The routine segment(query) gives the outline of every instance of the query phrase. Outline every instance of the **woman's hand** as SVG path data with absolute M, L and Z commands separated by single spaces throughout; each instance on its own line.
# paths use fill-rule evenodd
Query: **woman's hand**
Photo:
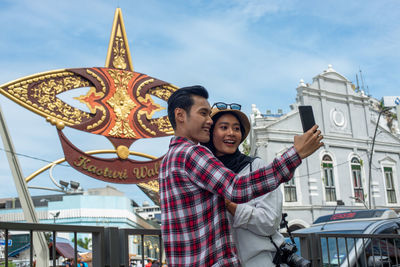
M 236 211 L 237 205 L 236 203 L 229 201 L 231 200 L 225 199 L 225 204 L 227 208 L 228 211 L 234 216 Z

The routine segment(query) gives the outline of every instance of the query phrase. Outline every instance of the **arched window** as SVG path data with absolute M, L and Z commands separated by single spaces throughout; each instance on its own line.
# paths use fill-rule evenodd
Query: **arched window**
M 322 159 L 323 174 L 323 178 L 325 189 L 325 197 L 327 202 L 335 202 L 336 200 L 336 194 L 334 178 L 333 169 L 333 162 L 330 156 L 328 155 L 324 155 Z
M 356 202 L 363 203 L 364 199 L 364 192 L 362 183 L 361 170 L 361 165 L 359 159 L 355 157 L 354 156 L 351 160 L 351 167 L 352 175 L 354 190 L 354 195 Z

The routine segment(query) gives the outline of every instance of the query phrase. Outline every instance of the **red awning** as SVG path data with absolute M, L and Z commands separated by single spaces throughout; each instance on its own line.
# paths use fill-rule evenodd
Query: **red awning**
M 73 259 L 74 257 L 74 248 L 68 243 L 56 242 L 56 250 L 58 254 L 65 258 Z M 50 243 L 49 247 L 52 248 L 53 243 Z M 78 253 L 78 257 L 79 259 L 79 255 Z

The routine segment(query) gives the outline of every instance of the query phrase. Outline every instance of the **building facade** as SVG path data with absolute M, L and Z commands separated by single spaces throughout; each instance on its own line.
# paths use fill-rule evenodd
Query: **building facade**
M 34 196 L 32 198 L 38 218 L 41 223 L 53 223 L 69 225 L 103 226 L 108 227 L 147 229 L 153 229 L 158 228 L 158 225 L 141 217 L 135 212 L 135 208 L 139 207 L 136 202 L 125 196 L 125 194 L 110 186 L 102 188 L 89 189 L 83 192 L 71 194 L 62 194 Z M 18 198 L 0 199 L 0 221 L 5 222 L 25 222 L 24 215 Z
M 397 212 L 400 208 L 399 184 L 400 136 L 397 121 L 389 110 L 381 113 L 382 107 L 380 102 L 361 91 L 345 77 L 330 67 L 315 77 L 310 85 L 301 80 L 297 90 L 296 102 L 291 105 L 291 111 L 285 114 L 281 112 L 274 114 L 268 111 L 263 115 L 253 104 L 251 117 L 252 129 L 250 136 L 251 155 L 256 155 L 269 162 L 293 145 L 293 136 L 302 134 L 302 127 L 298 110 L 298 105 L 311 105 L 313 109 L 315 120 L 324 137 L 324 146 L 303 161 L 300 167 L 296 170 L 294 179 L 280 187 L 284 196 L 284 212 L 288 213 L 289 226 L 295 229 L 309 226 L 319 216 L 351 210 L 370 208 L 394 208 Z M 377 129 L 372 157 L 371 168 L 369 163 L 376 127 Z
M 110 186 L 102 188 L 96 188 L 71 194 L 58 194 L 50 195 L 32 196 L 32 200 L 40 223 L 51 224 L 98 226 L 124 228 L 147 229 L 159 229 L 160 227 L 158 222 L 154 220 L 151 216 L 147 219 L 136 213 L 136 209 L 142 210 L 148 207 L 139 207 L 135 201 L 130 199 L 122 192 Z M 25 222 L 24 215 L 18 198 L 9 198 L 5 199 L 0 199 L 0 222 Z M 9 238 L 15 242 L 9 247 L 11 252 L 23 246 L 25 250 L 18 251 L 18 259 L 24 259 L 26 263 L 29 259 L 29 238 L 29 233 L 25 233 L 12 231 Z M 159 242 L 158 237 L 150 236 L 146 238 L 145 256 L 155 258 L 159 253 Z M 129 254 L 141 259 L 141 251 L 140 236 L 134 236 L 130 235 L 128 243 L 129 245 Z M 71 241 L 74 233 L 67 233 L 59 232 L 56 238 L 64 238 Z M 77 238 L 83 240 L 87 239 L 91 240 L 91 234 L 79 233 Z M 0 244 L 0 257 L 4 257 L 4 246 Z M 91 248 L 91 241 L 89 241 L 88 247 Z M 4 237 L 0 234 L 0 239 L 4 240 Z M 13 256 L 12 252 L 9 256 Z

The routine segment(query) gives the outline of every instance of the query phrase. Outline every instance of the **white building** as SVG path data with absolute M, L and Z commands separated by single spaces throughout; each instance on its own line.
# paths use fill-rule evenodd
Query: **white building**
M 306 159 L 296 171 L 295 178 L 288 183 L 281 186 L 284 197 L 284 211 L 288 213 L 289 226 L 293 229 L 300 227 L 307 227 L 319 216 L 347 210 L 363 209 L 370 206 L 374 208 L 394 208 L 397 212 L 400 207 L 399 181 L 400 159 L 400 138 L 397 121 L 390 116 L 382 115 L 379 121 L 371 167 L 371 203 L 369 203 L 369 160 L 371 152 L 373 138 L 380 110 L 379 101 L 366 95 L 363 91 L 359 90 L 347 79 L 329 66 L 327 70 L 314 77 L 311 84 L 306 84 L 301 80 L 297 90 L 296 104 L 291 105 L 292 110 L 286 114 L 279 113 L 275 114 L 261 114 L 254 104 L 251 117 L 252 129 L 250 136 L 251 154 L 256 155 L 270 163 L 277 155 L 282 153 L 292 145 L 294 135 L 302 134 L 302 128 L 297 105 L 312 105 L 316 122 L 323 134 L 325 146 Z
M 124 193 L 110 186 L 102 188 L 93 188 L 83 192 L 72 194 L 61 194 L 34 196 L 32 198 L 36 211 L 40 223 L 53 223 L 71 225 L 84 225 L 142 229 L 158 229 L 159 227 L 156 223 L 149 221 L 134 212 L 140 206 L 133 200 L 128 198 Z M 0 199 L 0 222 L 25 222 L 24 215 L 18 198 L 9 198 L 7 199 Z
M 144 201 L 141 207 L 136 207 L 135 206 L 134 211 L 143 218 L 147 220 L 153 220 L 160 224 L 161 224 L 161 210 L 160 206 L 155 205 L 151 205 L 146 201 Z

